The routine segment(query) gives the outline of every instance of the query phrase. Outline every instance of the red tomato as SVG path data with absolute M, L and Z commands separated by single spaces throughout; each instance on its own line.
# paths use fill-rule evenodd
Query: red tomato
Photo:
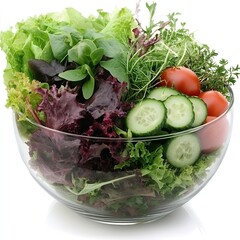
M 205 153 L 209 153 L 214 151 L 221 147 L 223 144 L 227 139 L 229 131 L 229 123 L 226 117 L 227 116 L 225 116 L 218 118 L 214 116 L 208 116 L 205 121 L 206 123 L 213 122 L 208 125 L 204 126 L 200 131 L 199 129 L 198 135 L 200 139 L 202 150 Z
M 170 67 L 172 68 L 168 68 L 163 71 L 160 77 L 160 81 L 159 85 L 162 86 L 174 87 L 177 90 L 189 96 L 197 96 L 199 95 L 201 86 L 200 85 L 200 81 L 196 74 L 190 69 L 185 67 Z
M 207 104 L 208 111 L 208 115 L 217 117 L 219 116 L 227 110 L 228 106 L 228 102 L 226 98 L 223 94 L 218 91 L 214 90 L 209 90 L 211 91 L 207 91 L 200 93 L 199 97 Z
M 218 117 L 212 116 L 207 116 L 205 122 L 206 123 L 210 122 L 216 119 Z

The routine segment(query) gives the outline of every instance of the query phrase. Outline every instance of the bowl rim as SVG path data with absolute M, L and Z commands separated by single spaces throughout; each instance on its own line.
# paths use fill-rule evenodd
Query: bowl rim
M 232 89 L 231 86 L 228 86 L 228 93 L 229 103 L 228 107 L 225 111 L 225 112 L 215 119 L 209 122 L 196 127 L 191 128 L 171 133 L 164 134 L 151 136 L 132 137 L 126 138 L 128 137 L 124 137 L 112 138 L 108 137 L 90 136 L 66 132 L 51 128 L 47 127 L 36 122 L 28 118 L 24 118 L 24 120 L 36 127 L 42 129 L 55 133 L 68 136 L 87 140 L 96 141 L 102 141 L 109 142 L 107 141 L 122 142 L 128 142 L 147 141 L 162 140 L 171 138 L 179 136 L 186 134 L 193 133 L 198 131 L 201 129 L 211 125 L 223 118 L 232 109 L 234 102 L 234 94 Z M 22 113 L 14 111 L 15 119 L 17 115 L 21 117 Z

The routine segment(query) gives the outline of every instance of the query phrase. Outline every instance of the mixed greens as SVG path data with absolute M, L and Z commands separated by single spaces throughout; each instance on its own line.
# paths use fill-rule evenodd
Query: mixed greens
M 18 123 L 19 128 L 26 137 L 31 158 L 30 165 L 46 180 L 65 193 L 71 193 L 75 201 L 119 215 L 137 216 L 162 202 L 170 200 L 188 193 L 207 175 L 208 168 L 218 156 L 220 148 L 208 153 L 201 153 L 201 144 L 193 133 L 186 136 L 194 144 L 195 158 L 187 164 L 179 165 L 166 159 L 167 154 L 176 151 L 175 147 L 177 143 L 171 144 L 172 140 L 183 141 L 175 138 L 168 141 L 155 138 L 151 141 L 142 137 L 146 136 L 166 134 L 193 127 L 194 118 L 197 114 L 193 107 L 194 98 L 184 95 L 172 88 L 177 95 L 171 98 L 178 102 L 181 99 L 189 105 L 191 116 L 188 123 L 178 129 L 169 125 L 166 100 L 148 98 L 158 86 L 161 73 L 167 68 L 183 66 L 195 72 L 201 82 L 201 91 L 215 90 L 228 97 L 228 87 L 234 83 L 240 72 L 240 66 L 228 67 L 228 62 L 223 59 L 216 63 L 217 53 L 206 45 L 198 43 L 191 32 L 186 28 L 185 23 L 179 23 L 177 13 L 168 14 L 166 21 L 153 22 L 157 3 L 145 4 L 149 12 L 149 25 L 144 29 L 129 9 L 123 8 L 112 14 L 99 10 L 97 16 L 85 17 L 75 9 L 69 7 L 60 13 L 51 13 L 30 18 L 16 24 L 16 28 L 0 33 L 0 47 L 6 54 L 7 66 L 4 72 L 4 79 L 8 94 L 7 105 L 19 114 Z M 143 133 L 135 133 L 131 128 L 137 121 L 133 111 L 138 106 L 142 107 L 154 104 L 161 118 L 158 122 L 157 128 Z M 198 125 L 202 124 L 208 115 L 204 104 L 200 103 L 205 115 Z M 38 123 L 48 128 L 37 128 L 35 124 L 30 124 L 29 120 Z M 52 132 L 47 129 L 51 128 L 62 132 Z M 153 112 L 153 119 L 157 115 Z

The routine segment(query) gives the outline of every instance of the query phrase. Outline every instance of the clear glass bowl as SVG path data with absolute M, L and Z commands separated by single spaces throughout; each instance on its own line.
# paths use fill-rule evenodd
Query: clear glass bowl
M 203 188 L 213 176 L 222 162 L 230 140 L 233 115 L 233 105 L 234 97 L 231 88 L 229 88 L 229 106 L 226 112 L 215 120 L 199 127 L 175 133 L 149 137 L 128 139 L 124 138 L 108 138 L 90 137 L 65 133 L 44 127 L 28 120 L 18 121 L 19 115 L 14 113 L 14 123 L 17 142 L 22 158 L 34 179 L 50 194 L 57 200 L 78 213 L 103 223 L 120 224 L 131 224 L 149 222 L 161 218 L 187 202 Z M 161 151 L 156 158 L 156 149 L 163 147 L 172 139 L 190 134 L 197 136 L 201 143 L 201 153 L 199 159 L 191 166 L 183 168 L 174 168 L 166 160 Z M 122 162 L 126 163 L 130 156 L 135 156 L 135 164 L 127 165 L 123 169 Z M 142 163 L 143 159 L 148 159 L 149 163 Z M 144 150 L 144 146 L 148 146 L 148 151 Z

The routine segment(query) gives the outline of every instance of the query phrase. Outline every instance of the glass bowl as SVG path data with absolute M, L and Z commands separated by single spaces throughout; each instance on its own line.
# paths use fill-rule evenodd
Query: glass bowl
M 231 88 L 229 88 L 229 106 L 226 112 L 216 119 L 202 126 L 179 132 L 150 137 L 132 138 L 108 138 L 90 137 L 71 134 L 50 129 L 29 120 L 19 121 L 19 114 L 14 112 L 14 125 L 18 147 L 22 158 L 34 179 L 51 195 L 57 200 L 78 213 L 96 221 L 113 224 L 129 224 L 144 223 L 160 219 L 189 201 L 194 196 L 206 185 L 216 172 L 224 157 L 230 140 L 233 116 L 233 107 L 234 97 Z M 200 148 L 194 150 L 198 151 L 198 160 L 189 166 L 173 167 L 166 158 L 165 147 L 174 142 L 171 154 L 181 160 L 181 146 L 175 147 L 175 140 L 184 139 L 183 137 L 197 139 Z M 188 142 L 189 148 L 196 147 Z M 131 157 L 131 164 L 128 162 Z

